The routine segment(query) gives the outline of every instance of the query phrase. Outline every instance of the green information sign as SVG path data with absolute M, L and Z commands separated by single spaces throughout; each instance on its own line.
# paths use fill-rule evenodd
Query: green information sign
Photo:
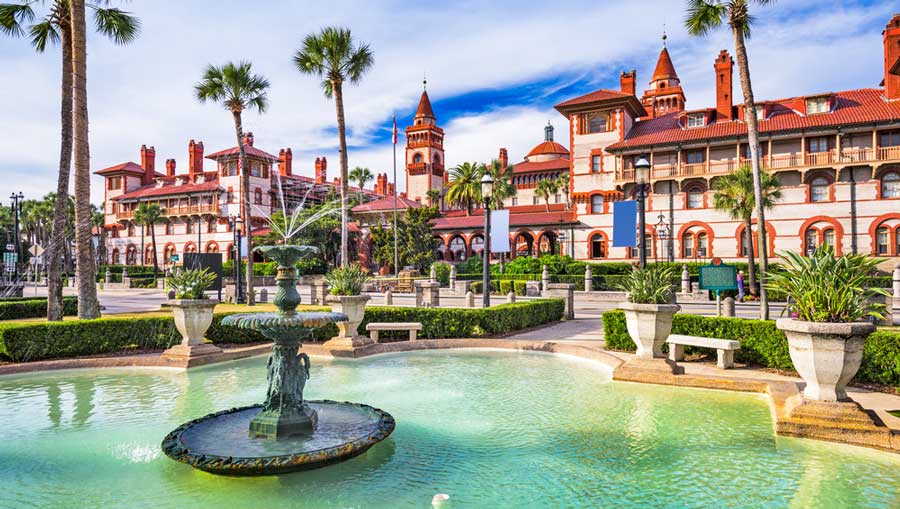
M 714 265 L 701 266 L 699 270 L 699 285 L 701 289 L 717 291 L 730 290 L 737 290 L 736 273 L 736 267 L 722 264 Z

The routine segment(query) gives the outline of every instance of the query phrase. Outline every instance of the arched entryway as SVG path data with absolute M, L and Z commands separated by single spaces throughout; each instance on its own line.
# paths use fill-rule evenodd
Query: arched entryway
M 515 256 L 527 256 L 531 257 L 535 255 L 534 236 L 529 232 L 523 231 L 516 234 L 514 238 L 514 244 L 515 248 L 514 250 Z
M 538 246 L 539 255 L 548 254 L 559 254 L 559 242 L 557 233 L 553 231 L 545 231 L 540 234 Z

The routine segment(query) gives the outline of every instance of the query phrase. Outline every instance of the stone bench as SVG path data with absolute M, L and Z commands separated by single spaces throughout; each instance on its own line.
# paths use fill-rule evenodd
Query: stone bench
M 370 337 L 374 343 L 378 343 L 379 331 L 386 331 L 405 330 L 409 331 L 409 341 L 416 341 L 418 331 L 422 330 L 422 324 L 417 322 L 407 322 L 381 323 L 374 322 L 366 324 L 366 330 L 370 333 Z
M 720 369 L 729 369 L 734 367 L 734 351 L 740 350 L 740 341 L 682 335 L 671 334 L 665 342 L 670 345 L 669 354 L 669 359 L 676 362 L 684 360 L 684 346 L 690 346 L 716 349 L 717 353 L 717 367 Z

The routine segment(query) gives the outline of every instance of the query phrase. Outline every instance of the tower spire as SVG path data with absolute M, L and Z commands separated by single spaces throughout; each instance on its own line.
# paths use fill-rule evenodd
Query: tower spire
M 663 25 L 662 38 L 663 47 L 666 48 L 666 39 L 667 41 L 666 26 L 664 21 Z

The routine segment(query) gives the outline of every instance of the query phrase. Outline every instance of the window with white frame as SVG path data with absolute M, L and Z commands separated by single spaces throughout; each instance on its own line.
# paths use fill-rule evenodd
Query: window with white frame
M 595 234 L 591 239 L 591 251 L 590 255 L 592 259 L 599 259 L 606 258 L 607 254 L 607 247 L 605 238 L 599 234 Z
M 810 184 L 810 202 L 819 202 L 828 201 L 829 197 L 829 187 L 830 183 L 829 180 L 824 177 L 815 177 Z
M 603 212 L 603 195 L 596 194 L 591 196 L 591 209 L 590 213 L 595 214 L 599 214 Z
M 822 231 L 822 237 L 823 235 L 822 244 L 827 245 L 835 249 L 835 232 L 833 228 L 828 228 Z
M 812 153 L 816 153 L 827 152 L 829 149 L 829 137 L 815 137 L 807 139 L 807 148 L 808 152 Z
M 809 114 L 824 113 L 829 111 L 828 98 L 824 96 L 819 97 L 809 98 L 806 101 L 806 113 Z
M 805 239 L 806 255 L 812 255 L 815 251 L 818 246 L 818 232 L 813 228 L 811 228 L 806 231 L 805 235 Z
M 705 113 L 692 113 L 687 116 L 687 127 L 690 128 L 702 127 L 705 125 L 706 115 Z
M 703 207 L 703 192 L 701 188 L 694 186 L 689 189 L 687 193 L 687 209 L 697 209 Z
M 697 237 L 697 255 L 700 257 L 708 257 L 708 235 L 704 232 L 700 232 Z
M 594 173 L 599 173 L 601 170 L 601 156 L 599 155 L 592 155 L 591 158 L 591 171 Z
M 686 232 L 682 238 L 682 258 L 692 258 L 694 255 L 694 235 L 690 232 Z
M 881 180 L 881 198 L 900 198 L 900 174 L 895 172 L 891 172 L 884 175 Z
M 890 232 L 887 227 L 879 227 L 876 231 L 876 253 L 880 255 L 885 255 L 889 254 L 889 236 Z

